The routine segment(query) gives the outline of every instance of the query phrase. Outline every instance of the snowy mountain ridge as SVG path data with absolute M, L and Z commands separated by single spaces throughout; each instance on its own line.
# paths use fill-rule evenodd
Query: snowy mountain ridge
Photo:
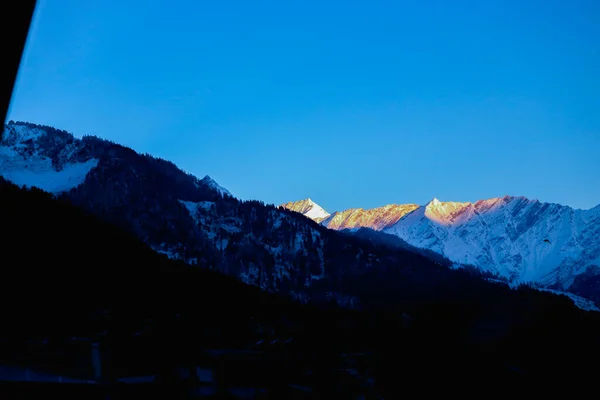
M 329 228 L 338 230 L 347 229 L 357 229 L 363 227 L 368 227 L 377 230 L 381 230 L 396 223 L 405 215 L 415 210 L 418 206 L 415 204 L 407 204 L 403 205 L 388 205 L 372 209 L 355 208 L 333 213 L 333 214 L 321 223 Z
M 316 221 L 316 222 L 320 222 L 324 220 L 330 216 L 330 214 L 317 204 L 313 202 L 310 198 L 294 202 L 289 202 L 281 206 L 292 211 L 298 212 Z
M 10 181 L 20 186 L 36 187 L 48 192 L 56 194 L 70 191 L 83 183 L 87 176 L 99 163 L 99 158 L 93 156 L 89 143 L 90 139 L 100 140 L 86 135 L 81 139 L 76 138 L 68 132 L 55 129 L 49 132 L 49 127 L 35 127 L 31 124 L 17 123 L 10 123 L 5 126 L 0 139 L 0 174 Z M 199 180 L 195 178 L 197 187 L 207 187 L 222 195 L 233 196 L 230 192 L 215 181 L 208 175 Z
M 435 198 L 425 205 L 419 206 L 415 204 L 389 205 L 368 210 L 352 209 L 334 213 L 328 218 L 318 222 L 327 227 L 335 230 L 369 228 L 397 236 L 415 247 L 432 250 L 459 264 L 469 264 L 497 274 L 513 282 L 536 282 L 546 286 L 557 286 L 565 289 L 573 284 L 574 278 L 594 266 L 600 265 L 600 206 L 587 210 L 580 210 L 557 204 L 545 203 L 520 196 L 506 196 L 474 202 L 443 202 Z

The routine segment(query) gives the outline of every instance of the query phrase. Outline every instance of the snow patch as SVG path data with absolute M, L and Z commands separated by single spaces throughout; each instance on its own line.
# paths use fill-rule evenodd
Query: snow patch
M 51 193 L 58 193 L 68 191 L 78 186 L 83 183 L 88 173 L 99 164 L 97 159 L 91 159 L 84 162 L 68 164 L 65 165 L 62 170 L 58 171 L 53 167 L 51 159 L 46 157 L 34 155 L 30 157 L 26 158 L 13 149 L 8 147 L 0 146 L 0 175 L 9 181 L 19 186 L 35 187 Z

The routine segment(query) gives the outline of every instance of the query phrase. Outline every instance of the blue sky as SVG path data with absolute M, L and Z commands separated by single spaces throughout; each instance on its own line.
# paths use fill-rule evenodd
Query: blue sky
M 442 201 L 471 201 L 510 194 L 589 209 L 600 201 L 600 1 L 517 0 L 489 1 L 287 1 L 107 0 L 39 0 L 8 117 L 67 129 L 76 135 L 95 134 L 172 161 L 200 177 L 208 174 L 240 198 L 256 198 L 274 204 L 310 197 L 331 212 L 352 207 L 369 208 L 391 203 L 425 203 L 435 196 Z

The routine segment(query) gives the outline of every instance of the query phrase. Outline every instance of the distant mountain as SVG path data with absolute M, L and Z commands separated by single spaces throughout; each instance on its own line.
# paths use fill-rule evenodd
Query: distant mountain
M 281 206 L 292 211 L 298 212 L 318 222 L 322 221 L 330 216 L 330 214 L 317 204 L 313 202 L 310 198 L 298 201 L 287 203 Z
M 541 202 L 523 197 L 507 196 L 474 202 L 442 202 L 435 198 L 422 207 L 415 204 L 391 205 L 368 210 L 352 209 L 333 213 L 327 219 L 318 220 L 322 225 L 335 230 L 355 230 L 359 228 L 368 228 L 396 236 L 412 246 L 433 251 L 456 263 L 473 265 L 514 282 L 535 282 L 548 287 L 564 289 L 572 288 L 577 276 L 595 276 L 594 272 L 600 264 L 600 206 L 587 210 L 576 210 L 566 206 Z

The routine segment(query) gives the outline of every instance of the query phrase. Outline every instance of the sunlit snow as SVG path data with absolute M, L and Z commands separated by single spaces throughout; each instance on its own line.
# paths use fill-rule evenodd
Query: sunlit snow
M 290 202 L 282 205 L 284 208 L 301 213 L 311 219 L 318 221 L 328 218 L 330 214 L 317 204 L 313 202 L 310 198 L 294 202 Z

